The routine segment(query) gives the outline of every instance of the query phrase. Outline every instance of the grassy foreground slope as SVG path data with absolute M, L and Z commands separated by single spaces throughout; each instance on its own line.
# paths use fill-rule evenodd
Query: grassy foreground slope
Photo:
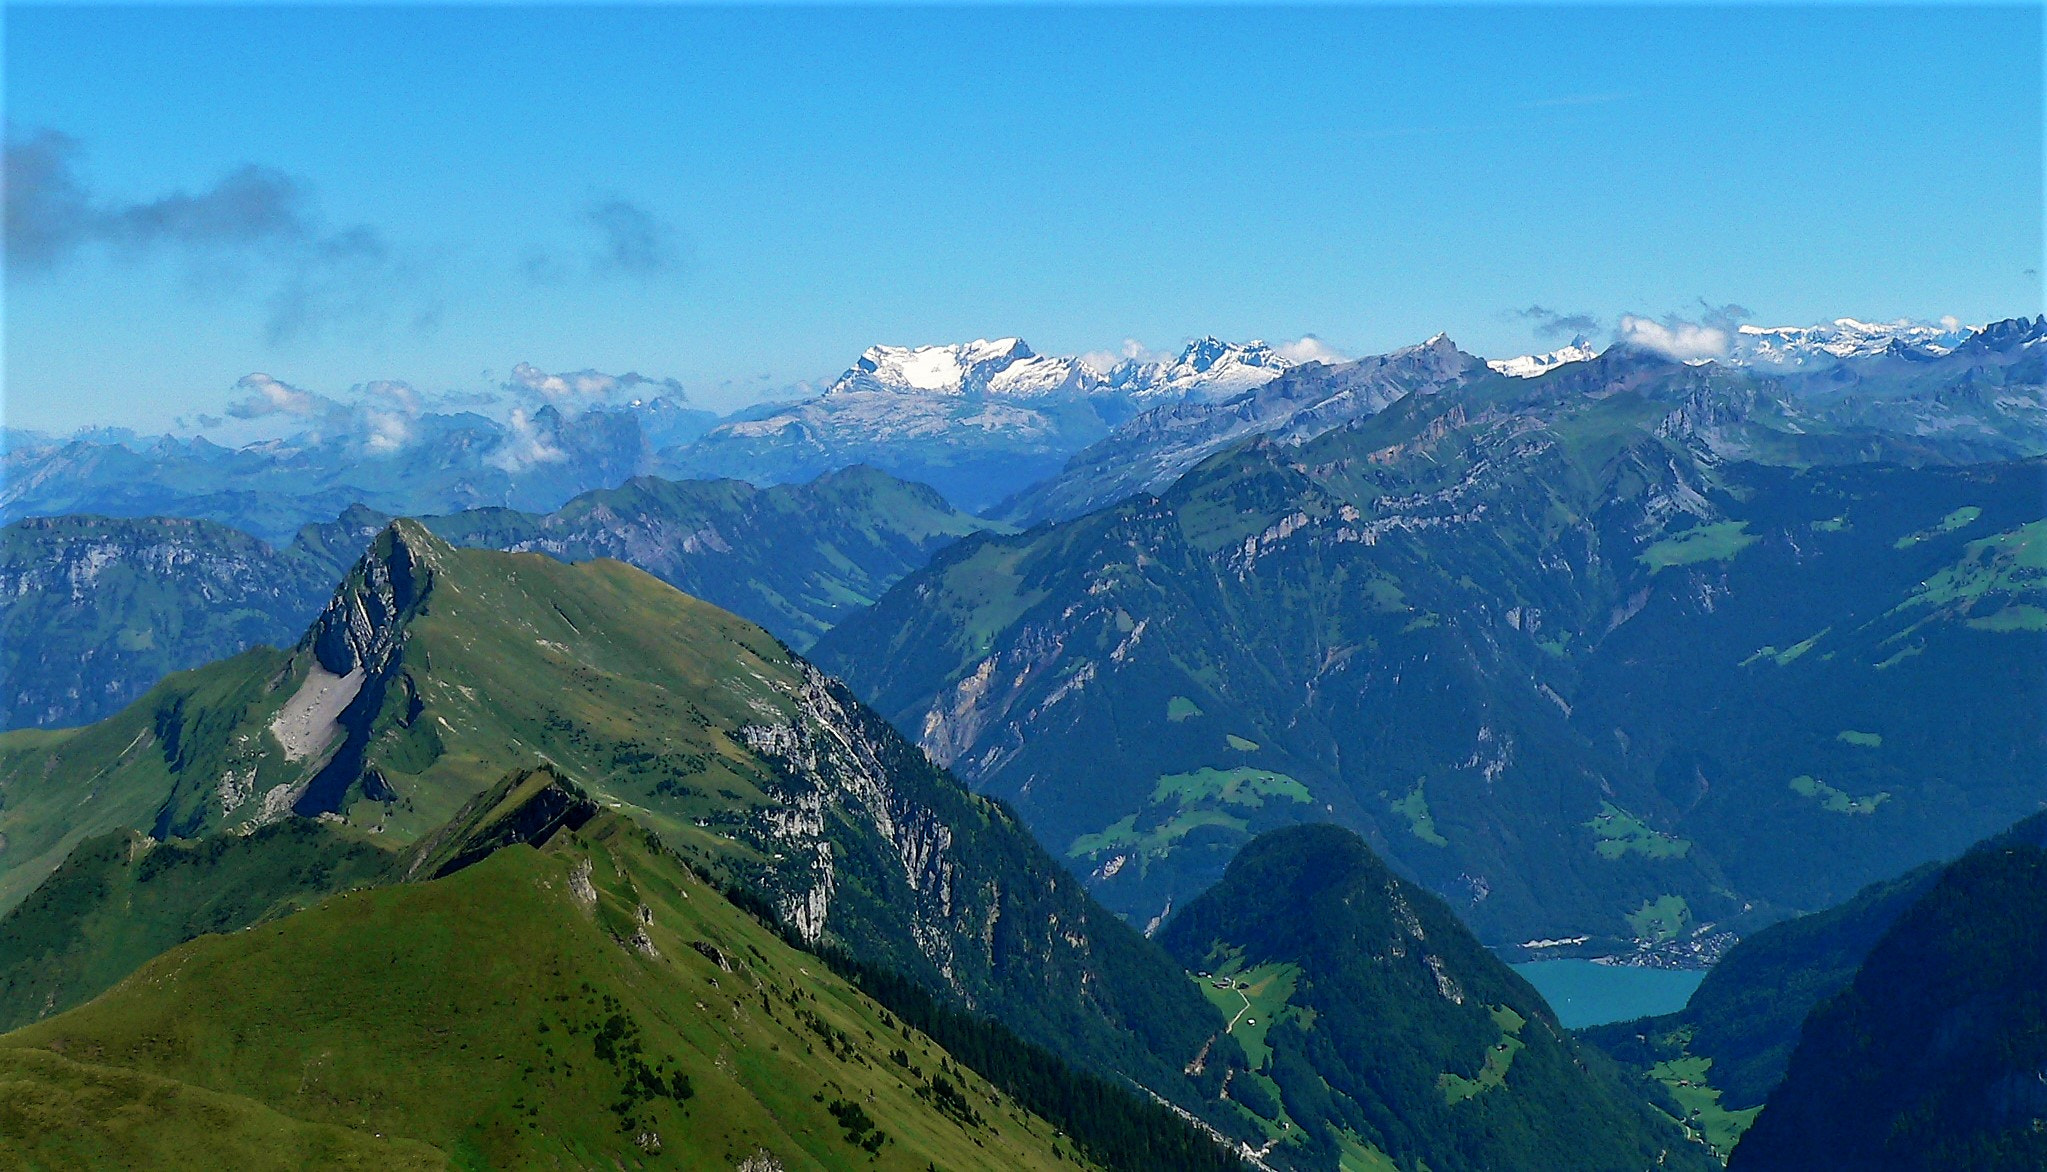
M 114 1168 L 201 1172 L 230 1168 L 259 1172 L 316 1167 L 401 1172 L 446 1168 L 445 1157 L 425 1145 L 292 1118 L 252 1101 L 129 1070 L 74 1062 L 48 1050 L 0 1048 L 0 1165 L 26 1169 Z
M 1227 1005 L 1240 1004 L 1230 1030 L 1241 1035 L 1255 1069 L 1232 1074 L 1228 1095 L 1269 1127 L 1274 1159 L 1299 1168 L 1368 1168 L 1366 1150 L 1399 1167 L 1461 1172 L 1711 1167 L 1711 1159 L 1603 1058 L 1564 1031 L 1538 993 L 1483 947 L 1440 899 L 1396 876 L 1354 833 L 1334 826 L 1312 825 L 1269 831 L 1238 852 L 1221 881 L 1170 919 L 1159 939 Z
M 1063 1162 L 1052 1130 L 733 905 L 630 820 L 606 814 L 537 848 L 513 845 L 441 880 L 343 894 L 284 920 L 194 941 L 156 959 L 94 1003 L 0 1039 L 6 1049 L 50 1052 L 94 1070 L 85 1076 L 30 1070 L 26 1083 L 98 1082 L 113 1106 L 159 1094 L 233 1096 L 299 1123 L 346 1129 L 350 1143 L 384 1137 L 429 1145 L 455 1167 L 604 1166 L 730 1169 L 760 1152 L 789 1168 L 1050 1168 Z M 86 1141 L 114 1143 L 113 1124 L 88 1120 Z M 245 1110 L 253 1138 L 276 1117 Z M 15 1149 L 52 1140 L 7 1138 Z

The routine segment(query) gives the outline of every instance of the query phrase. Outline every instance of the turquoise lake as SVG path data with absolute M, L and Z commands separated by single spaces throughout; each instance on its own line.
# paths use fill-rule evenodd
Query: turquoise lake
M 1560 1023 L 1568 1029 L 1672 1012 L 1682 1007 L 1706 975 L 1703 969 L 1653 969 L 1605 965 L 1582 959 L 1561 959 L 1515 964 L 1509 967 L 1537 988 L 1556 1013 Z

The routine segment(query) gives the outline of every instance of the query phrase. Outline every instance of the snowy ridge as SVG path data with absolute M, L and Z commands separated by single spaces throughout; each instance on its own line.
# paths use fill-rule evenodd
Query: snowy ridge
M 1173 358 L 1126 358 L 1103 371 L 1080 357 L 1038 355 L 1021 338 L 981 339 L 965 343 L 911 347 L 874 345 L 825 390 L 825 395 L 841 397 L 873 392 L 946 396 L 985 396 L 1018 399 L 1110 393 L 1143 405 L 1192 398 L 1218 401 L 1273 380 L 1292 364 L 1266 342 L 1231 343 L 1209 336 L 1193 340 Z
M 1489 360 L 1486 365 L 1498 373 L 1515 378 L 1534 378 L 1564 364 L 1589 360 L 1596 357 L 1600 351 L 1588 344 L 1582 335 L 1567 346 L 1548 353 L 1527 355 L 1501 360 Z
M 1118 363 L 1105 376 L 1108 386 L 1147 406 L 1157 402 L 1188 400 L 1219 401 L 1272 381 L 1293 364 L 1261 339 L 1237 345 L 1206 335 L 1189 343 L 1176 358 L 1145 361 L 1133 357 Z
M 827 396 L 879 391 L 953 396 L 975 394 L 1028 398 L 1065 393 L 1086 394 L 1102 384 L 1102 376 L 1077 358 L 1038 356 L 1020 339 L 1011 337 L 993 340 L 979 339 L 963 344 L 908 347 L 877 345 L 866 350 L 857 362 L 826 389 Z
M 1898 351 L 1913 352 L 1930 358 L 1946 355 L 1980 328 L 1965 327 L 1952 316 L 1933 323 L 1904 319 L 1876 324 L 1845 317 L 1826 323 L 1808 326 L 1764 327 L 1744 324 L 1738 327 L 1727 362 L 1738 365 L 1796 367 Z

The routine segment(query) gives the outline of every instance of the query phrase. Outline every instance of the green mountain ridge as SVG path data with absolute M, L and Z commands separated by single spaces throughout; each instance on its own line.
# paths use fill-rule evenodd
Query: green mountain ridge
M 1232 1098 L 1266 1121 L 1274 1143 L 1267 1159 L 1293 1168 L 1427 1168 L 1438 1170 L 1708 1168 L 1710 1157 L 1633 1091 L 1609 1062 L 1571 1039 L 1536 991 L 1477 942 L 1442 901 L 1395 876 L 1354 833 L 1332 826 L 1300 826 L 1266 832 L 1236 854 L 1222 880 L 1173 916 L 1157 939 L 1185 965 L 1244 1006 L 1232 1024 L 1259 1064 L 1228 1083 Z
M 1217 880 L 1234 851 L 1263 830 L 1308 820 L 1341 823 L 1453 904 L 1491 946 L 1586 938 L 1580 950 L 1708 959 L 1736 932 L 1848 898 L 1864 884 L 1956 850 L 2032 808 L 2047 757 L 2047 681 L 2029 668 L 2047 654 L 2046 464 L 1785 466 L 1723 459 L 1700 436 L 1725 420 L 1712 404 L 1753 390 L 1743 374 L 1619 350 L 1533 380 L 1481 379 L 1451 391 L 1407 395 L 1376 414 L 1296 446 L 1255 439 L 1209 458 L 1164 492 L 1022 534 L 965 539 L 826 635 L 812 653 L 939 760 L 1018 811 L 1111 908 L 1146 925 Z
M 0 530 L 0 672 L 10 685 L 0 700 L 0 727 L 73 725 L 111 715 L 171 671 L 192 668 L 258 644 L 289 644 L 323 605 L 333 588 L 390 517 L 357 504 L 331 522 L 307 526 L 280 549 L 217 523 L 170 518 L 117 519 L 83 516 L 26 519 Z M 840 617 L 865 605 L 943 544 L 985 527 L 924 486 L 898 481 L 870 468 L 852 466 L 803 484 L 760 489 L 738 481 L 668 481 L 646 476 L 578 496 L 550 514 L 491 508 L 424 518 L 426 527 L 457 545 L 543 552 L 572 562 L 613 556 L 764 625 L 799 650 Z
M 546 765 L 574 778 L 603 807 L 629 813 L 705 874 L 755 892 L 807 943 L 838 946 L 915 981 L 945 1003 L 997 1018 L 1019 1035 L 1088 1070 L 1135 1079 L 1172 1100 L 1198 1105 L 1203 1093 L 1181 1070 L 1214 1031 L 1214 1015 L 1165 958 L 1088 897 L 1000 805 L 967 793 L 843 690 L 759 629 L 614 560 L 568 565 L 543 556 L 455 549 L 412 521 L 387 526 L 300 642 L 289 651 L 260 650 L 171 678 L 119 715 L 83 729 L 0 735 L 0 903 L 16 905 L 83 839 L 138 829 L 160 840 L 256 831 L 293 816 L 319 819 L 399 849 L 423 842 L 509 774 Z

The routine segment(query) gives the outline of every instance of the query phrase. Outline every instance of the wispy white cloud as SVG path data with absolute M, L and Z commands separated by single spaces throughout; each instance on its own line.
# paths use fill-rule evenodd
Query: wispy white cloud
M 1642 347 L 1682 361 L 1724 357 L 1728 352 L 1731 339 L 1729 332 L 1717 327 L 1679 320 L 1659 321 L 1634 315 L 1623 315 L 1617 329 L 1617 338 L 1621 342 Z
M 1150 362 L 1160 360 L 1170 356 L 1154 350 L 1134 338 L 1125 338 L 1118 348 L 1093 350 L 1079 355 L 1080 360 L 1097 372 L 1107 372 L 1123 361 Z
M 1290 341 L 1283 341 L 1272 345 L 1275 351 L 1290 362 L 1296 364 L 1311 362 L 1335 364 L 1350 361 L 1350 357 L 1311 333 Z
M 1616 329 L 1615 338 L 1619 342 L 1643 347 L 1681 361 L 1694 361 L 1727 357 L 1740 323 L 1753 315 L 1746 307 L 1732 303 L 1714 305 L 1701 298 L 1694 314 L 1690 316 L 1674 313 L 1655 319 L 1633 314 L 1623 314 Z
M 619 396 L 646 391 L 680 401 L 687 398 L 684 386 L 674 378 L 654 378 L 630 371 L 618 376 L 592 369 L 552 374 L 524 361 L 517 363 L 504 387 L 508 392 L 529 394 L 549 403 L 564 405 L 604 402 Z
M 243 397 L 232 402 L 225 408 L 227 415 L 238 419 L 251 420 L 277 415 L 284 415 L 304 418 L 313 416 L 335 405 L 332 401 L 276 379 L 266 373 L 254 372 L 240 378 L 235 385 L 237 390 L 245 392 Z
M 523 472 L 539 464 L 556 463 L 566 459 L 566 454 L 539 424 L 534 416 L 521 407 L 516 407 L 508 414 L 506 435 L 486 459 L 489 464 L 510 472 Z

